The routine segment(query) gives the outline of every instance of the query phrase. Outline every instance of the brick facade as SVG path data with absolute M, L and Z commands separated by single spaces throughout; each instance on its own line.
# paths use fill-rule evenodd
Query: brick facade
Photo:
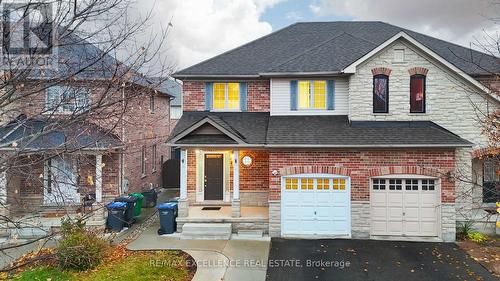
M 90 89 L 90 105 L 96 107 L 90 116 L 85 116 L 85 120 L 96 124 L 110 131 L 121 139 L 124 144 L 122 159 L 123 163 L 117 162 L 115 168 L 120 169 L 123 164 L 123 180 L 128 184 L 129 192 L 140 191 L 152 185 L 161 186 L 161 160 L 166 161 L 170 156 L 170 150 L 165 142 L 172 128 L 169 120 L 170 112 L 170 102 L 169 97 L 161 93 L 155 92 L 150 89 L 132 86 L 121 89 L 108 88 L 110 84 L 103 82 L 90 83 L 86 82 L 73 82 L 71 86 L 86 87 Z M 20 105 L 16 103 L 9 106 L 9 116 L 2 116 L 2 122 L 6 122 L 20 114 L 24 114 L 30 118 L 39 118 L 44 116 L 46 100 L 46 89 L 34 94 L 28 94 L 45 85 L 41 84 L 27 84 L 18 90 L 25 96 Z M 142 173 L 142 149 L 143 145 L 146 150 L 145 162 L 146 166 L 145 173 Z M 154 98 L 154 110 L 150 110 L 150 98 L 153 94 Z M 153 145 L 156 145 L 156 160 L 153 164 Z M 56 115 L 52 118 L 69 118 L 66 114 Z M 118 190 L 120 180 L 113 184 L 114 188 Z
M 38 211 L 43 204 L 44 188 L 44 160 L 39 156 L 19 157 L 13 165 L 14 169 L 7 175 L 8 181 L 8 191 L 7 202 L 11 207 L 11 212 L 20 214 L 30 211 Z M 95 155 L 72 155 L 71 160 L 76 166 L 76 171 L 78 188 L 78 192 L 82 198 L 88 194 L 95 193 L 95 183 L 96 169 L 95 165 L 96 161 Z M 106 153 L 102 158 L 103 167 L 102 168 L 102 195 L 105 202 L 119 195 L 117 187 L 119 180 L 119 153 Z
M 260 80 L 258 81 L 247 81 L 247 110 L 251 112 L 269 112 L 270 108 L 270 80 Z M 192 81 L 188 80 L 183 82 L 183 111 L 205 111 L 205 82 L 201 81 Z
M 369 177 L 393 174 L 417 174 L 441 177 L 441 202 L 455 202 L 455 184 L 447 179 L 446 174 L 455 170 L 455 151 L 450 149 L 438 149 L 426 150 L 422 149 L 366 150 L 290 150 L 270 151 L 269 156 L 269 165 L 270 173 L 274 170 L 278 171 L 280 175 L 270 176 L 269 200 L 280 200 L 280 180 L 283 175 L 298 173 L 324 173 L 341 174 L 351 177 L 351 200 L 356 201 L 369 201 Z

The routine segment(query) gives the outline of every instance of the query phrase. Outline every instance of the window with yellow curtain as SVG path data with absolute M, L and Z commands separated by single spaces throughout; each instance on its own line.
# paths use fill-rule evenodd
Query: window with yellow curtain
M 298 107 L 301 108 L 310 108 L 310 82 L 308 81 L 299 81 L 298 84 L 299 91 L 298 94 Z
M 298 81 L 298 109 L 326 109 L 326 80 L 318 80 L 316 81 Z
M 232 82 L 234 83 L 213 83 L 213 109 L 218 110 L 222 110 L 227 109 L 232 110 L 236 110 L 240 108 L 240 87 L 239 83 Z
M 326 81 L 314 81 L 314 90 L 313 88 L 314 94 L 314 108 L 317 109 L 326 109 Z
M 216 109 L 224 109 L 225 107 L 225 83 L 214 83 L 213 86 L 213 100 L 214 100 L 213 104 L 213 108 Z
M 240 104 L 239 97 L 239 83 L 227 83 L 228 95 L 226 96 L 228 96 L 227 100 L 228 100 L 227 104 L 227 108 L 230 109 L 239 109 Z

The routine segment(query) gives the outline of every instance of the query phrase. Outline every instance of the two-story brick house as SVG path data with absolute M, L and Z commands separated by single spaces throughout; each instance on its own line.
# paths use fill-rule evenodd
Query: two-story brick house
M 481 183 L 483 160 L 477 159 L 474 153 L 486 146 L 487 140 L 482 134 L 477 112 L 487 113 L 499 110 L 499 98 L 481 83 L 481 79 L 490 79 L 500 72 L 498 58 L 418 33 L 381 22 L 319 22 L 295 24 L 203 62 L 178 72 L 173 76 L 183 81 L 183 115 L 169 139 L 169 145 L 181 148 L 181 197 L 178 223 L 182 232 L 192 236 L 205 223 L 213 223 L 213 233 L 225 228 L 233 232 L 258 231 L 272 236 L 382 238 L 454 241 L 457 222 L 478 210 L 473 194 L 482 194 L 468 179 Z M 220 206 L 219 211 L 204 207 L 212 205 Z
M 91 44 L 79 40 L 75 43 L 68 42 L 59 48 L 59 72 L 36 72 L 18 83 L 14 96 L 18 100 L 2 108 L 2 125 L 0 129 L 0 149 L 3 161 L 10 161 L 3 170 L 0 188 L 0 212 L 10 218 L 19 218 L 21 227 L 35 222 L 30 218 L 36 218 L 35 225 L 44 227 L 44 218 L 80 212 L 85 201 L 94 202 L 94 209 L 100 210 L 92 224 L 103 224 L 103 205 L 119 195 L 161 186 L 161 163 L 170 156 L 170 148 L 164 143 L 170 131 L 170 118 L 169 105 L 171 96 L 159 87 L 156 80 L 149 80 L 137 73 L 120 68 L 123 64 Z M 49 224 L 60 222 L 56 219 Z M 27 215 L 30 219 L 23 220 Z M 50 79 L 57 76 L 62 78 Z

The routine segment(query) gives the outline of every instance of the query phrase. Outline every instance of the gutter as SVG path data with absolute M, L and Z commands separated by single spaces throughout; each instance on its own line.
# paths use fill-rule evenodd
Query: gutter
M 242 147 L 273 148 L 466 148 L 473 147 L 473 144 L 456 144 L 452 145 L 440 144 L 405 144 L 383 145 L 319 145 L 297 144 L 237 144 L 233 145 L 227 144 L 184 144 L 166 143 L 167 146 L 188 147 Z

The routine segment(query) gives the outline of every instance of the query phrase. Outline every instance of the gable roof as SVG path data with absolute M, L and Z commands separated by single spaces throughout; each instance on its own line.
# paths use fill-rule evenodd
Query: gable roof
M 246 146 L 269 147 L 420 147 L 470 147 L 472 143 L 429 121 L 359 121 L 349 123 L 348 117 L 343 115 L 317 116 L 270 116 L 269 113 L 249 112 L 185 112 L 182 116 L 167 142 L 174 146 Z M 220 135 L 196 134 L 190 134 L 202 125 L 207 123 L 207 119 L 225 127 Z M 235 133 L 242 138 L 234 138 Z
M 429 49 L 468 75 L 487 75 L 493 73 L 500 73 L 499 58 L 416 32 L 382 22 L 360 22 L 353 21 L 341 22 L 317 22 L 297 23 L 200 63 L 175 73 L 173 77 L 180 78 L 221 76 L 238 77 L 258 77 L 263 74 L 294 72 L 321 73 L 331 73 L 340 72 L 348 66 L 400 32 L 404 32 Z

